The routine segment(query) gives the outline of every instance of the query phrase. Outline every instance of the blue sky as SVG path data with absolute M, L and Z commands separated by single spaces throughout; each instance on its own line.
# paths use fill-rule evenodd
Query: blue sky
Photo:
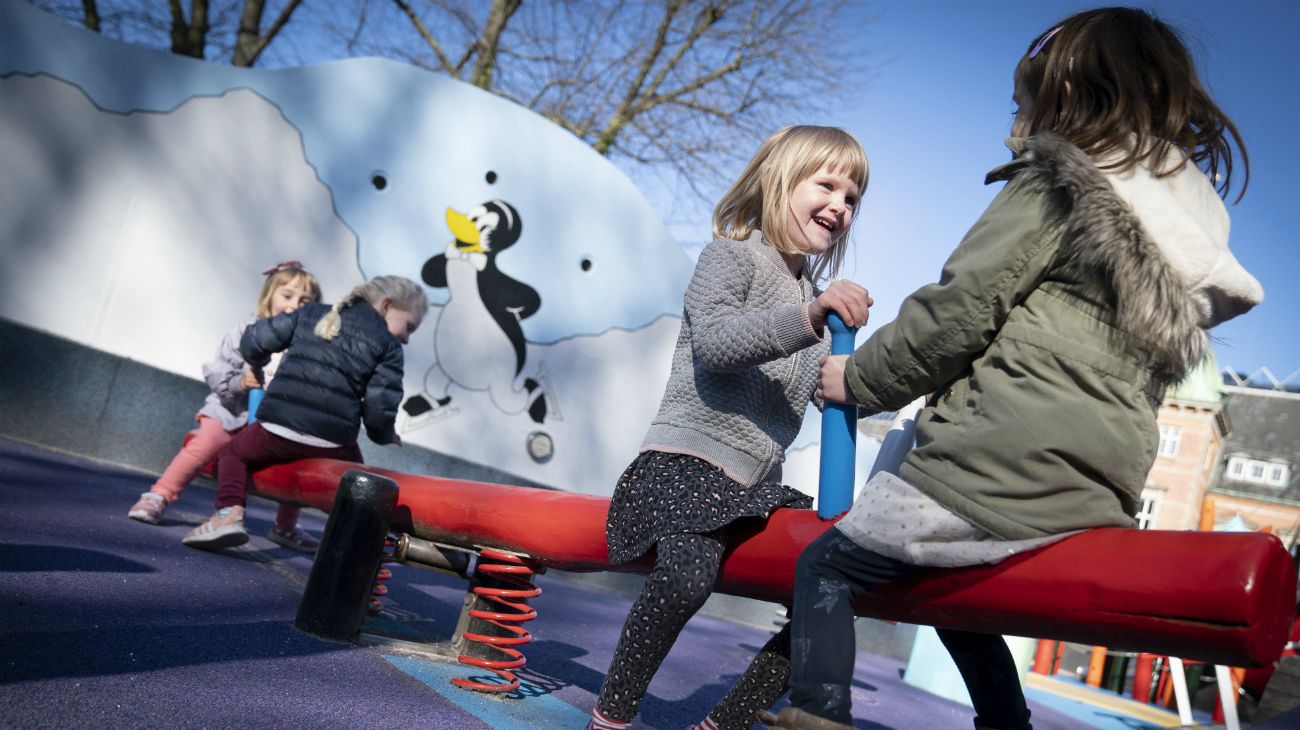
M 937 277 L 943 261 L 997 191 L 982 184 L 984 172 L 1008 158 L 1002 142 L 1010 126 L 1011 73 L 1028 41 L 1064 16 L 1099 3 L 1045 0 L 883 0 L 854 11 L 862 25 L 862 62 L 873 70 L 866 85 L 789 122 L 833 124 L 847 128 L 863 142 L 871 162 L 871 182 L 856 224 L 855 249 L 847 275 L 869 287 L 877 303 L 867 332 L 894 317 L 903 296 Z M 1300 272 L 1300 203 L 1295 176 L 1300 173 L 1300 142 L 1293 130 L 1300 113 L 1300 89 L 1293 75 L 1300 70 L 1300 46 L 1293 35 L 1300 26 L 1300 2 L 1256 0 L 1239 1 L 1169 0 L 1137 4 L 1178 27 L 1188 40 L 1210 93 L 1235 121 L 1246 142 L 1252 165 L 1249 191 L 1239 205 L 1230 205 L 1233 252 L 1264 285 L 1266 301 L 1248 314 L 1214 330 L 1219 364 L 1249 373 L 1265 366 L 1280 378 L 1300 369 L 1300 294 L 1294 280 Z M 688 245 L 709 235 L 708 204 L 684 205 L 681 199 L 667 216 L 673 233 Z M 652 203 L 666 208 L 649 189 Z

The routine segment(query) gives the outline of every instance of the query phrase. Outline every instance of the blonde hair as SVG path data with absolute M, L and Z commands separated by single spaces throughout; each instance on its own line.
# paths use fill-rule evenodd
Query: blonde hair
M 410 279 L 398 276 L 378 276 L 355 288 L 349 294 L 335 303 L 329 312 L 325 314 L 315 327 L 314 333 L 323 340 L 332 341 L 341 331 L 341 310 L 363 301 L 378 309 L 381 302 L 385 299 L 391 300 L 393 306 L 403 311 L 423 316 L 428 307 L 428 299 L 423 287 Z
M 865 193 L 869 175 L 868 161 L 861 145 L 852 135 L 841 128 L 799 125 L 784 127 L 763 142 L 736 182 L 721 199 L 714 210 L 712 224 L 714 237 L 744 240 L 756 229 L 763 231 L 763 238 L 783 254 L 798 255 L 803 253 L 790 238 L 785 223 L 790 213 L 790 195 L 799 183 L 825 167 L 843 173 L 857 185 L 859 198 Z M 842 230 L 837 232 L 834 244 L 824 253 L 816 256 L 809 270 L 814 281 L 835 276 L 843 262 L 845 246 L 852 222 Z
M 318 280 L 298 263 L 294 263 L 280 264 L 266 272 L 266 277 L 260 294 L 258 298 L 255 312 L 256 318 L 264 318 L 270 316 L 272 311 L 272 299 L 275 291 L 281 286 L 301 282 L 305 283 L 311 294 L 313 301 L 321 301 L 322 293 Z

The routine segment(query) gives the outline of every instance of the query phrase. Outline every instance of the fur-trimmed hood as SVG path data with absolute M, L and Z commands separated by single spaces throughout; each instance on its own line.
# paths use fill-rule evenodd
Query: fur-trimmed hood
M 1228 212 L 1205 174 L 1193 164 L 1183 164 L 1178 171 L 1160 178 L 1144 163 L 1125 173 L 1103 171 L 1087 154 L 1057 134 L 1046 133 L 1007 141 L 1017 159 L 989 173 L 989 181 L 1002 180 L 1043 193 L 1057 215 L 1062 234 L 1062 261 L 1099 272 L 1115 290 L 1118 312 L 1116 326 L 1148 344 L 1159 378 L 1169 384 L 1180 379 L 1208 353 L 1206 329 L 1248 311 L 1263 299 L 1262 286 L 1237 261 L 1228 248 Z M 1160 169 L 1170 169 L 1182 163 L 1182 152 L 1175 149 Z

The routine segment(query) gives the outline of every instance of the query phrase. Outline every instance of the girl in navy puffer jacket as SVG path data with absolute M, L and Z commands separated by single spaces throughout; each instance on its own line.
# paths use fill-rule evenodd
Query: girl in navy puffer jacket
M 219 455 L 217 469 L 218 489 L 213 517 L 184 536 L 182 543 L 207 550 L 243 545 L 249 539 L 243 523 L 249 473 L 265 467 L 306 458 L 329 458 L 362 462 L 356 436 L 362 424 L 371 440 L 379 444 L 400 443 L 394 427 L 397 408 L 403 396 L 403 346 L 420 324 L 429 305 L 423 287 L 404 277 L 379 276 L 358 287 L 332 307 L 316 304 L 254 323 L 244 333 L 240 348 L 248 364 L 258 373 L 275 352 L 287 352 L 259 408 L 257 422 L 241 431 Z

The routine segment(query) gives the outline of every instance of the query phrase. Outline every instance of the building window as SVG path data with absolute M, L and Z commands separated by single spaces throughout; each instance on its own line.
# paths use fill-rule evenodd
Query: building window
M 1156 512 L 1158 508 L 1162 493 L 1158 490 L 1146 489 L 1141 494 L 1141 506 L 1139 512 L 1135 515 L 1139 529 L 1150 529 L 1154 523 Z
M 1158 455 L 1166 457 L 1176 457 L 1179 449 L 1181 437 L 1181 429 L 1174 426 L 1160 426 L 1160 436 L 1158 448 Z
M 1227 478 L 1234 480 L 1257 484 L 1265 484 L 1277 487 L 1285 486 L 1288 482 L 1290 469 L 1288 464 L 1251 459 L 1239 456 L 1230 457 L 1227 468 Z

